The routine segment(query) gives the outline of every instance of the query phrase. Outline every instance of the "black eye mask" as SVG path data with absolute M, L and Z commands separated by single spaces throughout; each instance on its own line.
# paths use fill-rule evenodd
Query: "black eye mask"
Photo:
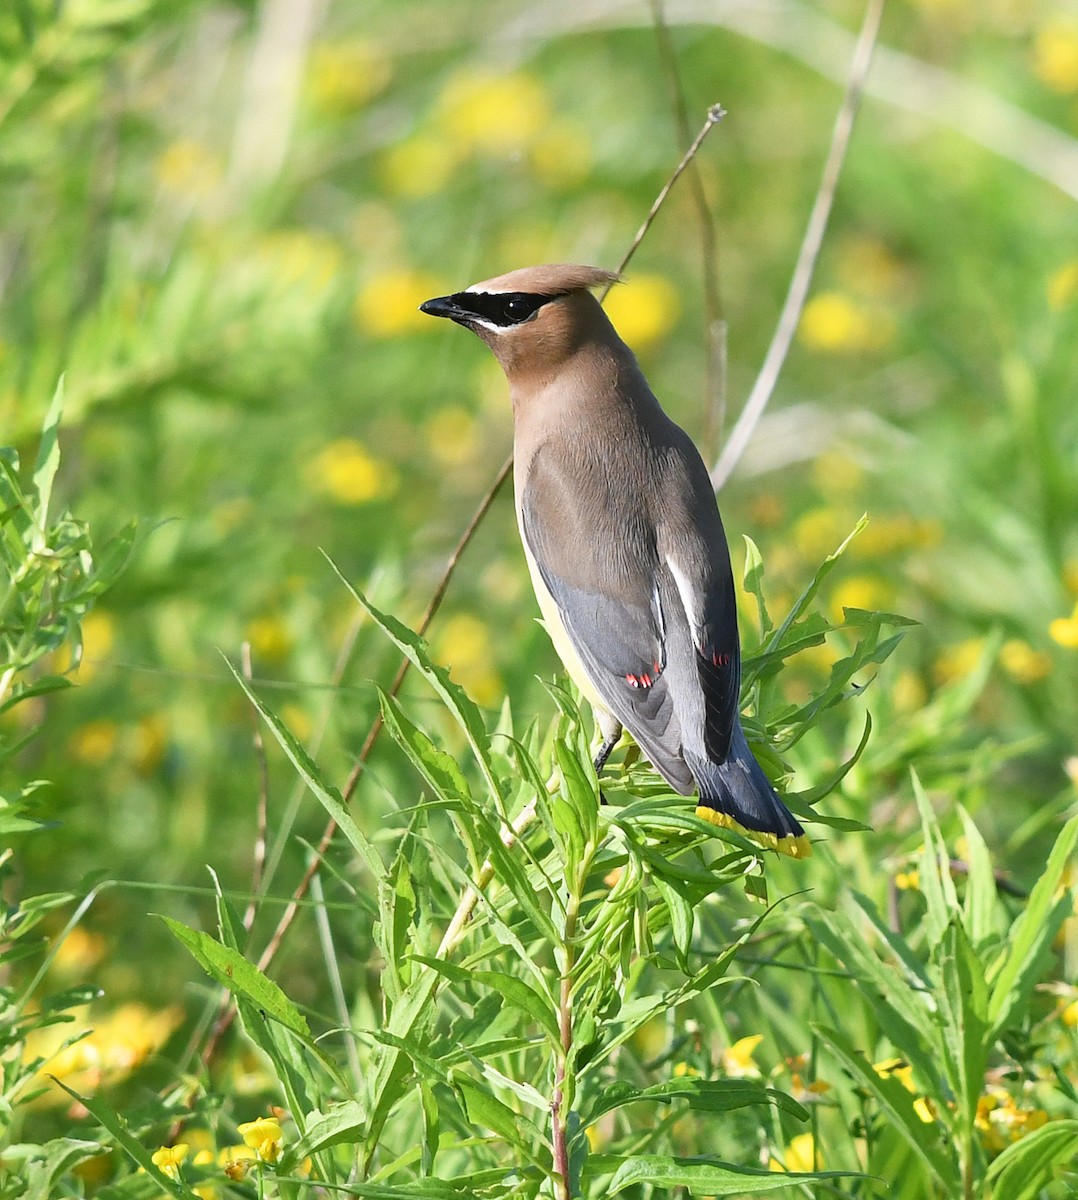
M 533 317 L 541 307 L 548 303 L 554 297 L 521 292 L 501 293 L 465 292 L 455 294 L 451 299 L 461 308 L 499 327 L 509 327 L 523 323 Z

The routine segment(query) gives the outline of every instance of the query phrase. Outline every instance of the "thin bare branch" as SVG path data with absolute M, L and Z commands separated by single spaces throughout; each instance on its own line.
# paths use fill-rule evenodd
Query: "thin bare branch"
M 675 184 L 693 160 L 710 131 L 727 113 L 720 103 L 710 105 L 705 122 L 669 178 L 661 189 L 617 269 L 619 274 L 625 270 L 641 244 Z M 600 292 L 600 301 L 604 301 L 612 285 L 609 285 Z
M 706 462 L 715 454 L 717 437 L 725 422 L 726 392 L 726 327 L 720 285 L 719 256 L 714 219 L 700 172 L 694 160 L 693 169 L 689 171 L 687 180 L 696 211 L 700 245 L 704 302 L 704 328 L 707 353 L 705 368 L 705 403 L 701 450 Z M 665 17 L 663 0 L 649 0 L 659 57 L 669 82 L 674 118 L 680 145 L 685 147 L 691 144 L 691 131 L 687 101 L 676 54 Z
M 801 317 L 829 220 L 840 174 L 847 154 L 855 121 L 879 32 L 885 0 L 869 0 L 851 63 L 844 97 L 835 124 L 828 154 L 780 317 L 752 391 L 711 474 L 712 484 L 718 491 L 728 479 L 745 450 L 774 390 Z

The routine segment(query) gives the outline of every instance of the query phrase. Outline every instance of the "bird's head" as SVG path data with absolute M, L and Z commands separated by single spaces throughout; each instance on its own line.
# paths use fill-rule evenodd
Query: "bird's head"
M 554 371 L 588 341 L 616 339 L 616 335 L 589 289 L 618 282 L 617 274 L 597 268 L 571 264 L 552 264 L 516 270 L 470 286 L 462 291 L 426 301 L 420 308 L 426 314 L 450 319 L 472 330 L 491 348 L 512 383 Z

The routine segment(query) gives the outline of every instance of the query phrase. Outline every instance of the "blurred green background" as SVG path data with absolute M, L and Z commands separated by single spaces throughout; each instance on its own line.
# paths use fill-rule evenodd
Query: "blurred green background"
M 102 892 L 68 951 L 68 970 L 103 982 L 112 1000 L 170 1001 L 192 973 L 147 909 L 199 922 L 211 863 L 229 889 L 249 888 L 259 786 L 249 707 L 223 663 L 248 639 L 261 692 L 343 783 L 396 665 L 382 637 L 362 624 L 323 551 L 381 607 L 415 623 L 451 549 L 511 443 L 504 380 L 480 343 L 415 311 L 422 299 L 524 264 L 566 259 L 615 267 L 684 147 L 670 70 L 675 63 L 692 133 L 716 100 L 729 110 L 694 165 L 714 214 L 727 345 L 725 414 L 708 394 L 703 232 L 690 180 L 677 186 L 608 306 L 671 414 L 699 439 L 740 411 L 773 329 L 821 171 L 862 7 L 842 1 L 782 6 L 666 3 L 664 34 L 646 4 L 585 2 L 206 0 L 7 0 L 0 18 L 0 428 L 29 453 L 59 374 L 67 375 L 62 494 L 101 536 L 137 515 L 143 531 L 129 571 L 88 621 L 77 689 L 17 710 L 46 729 L 22 758 L 27 776 L 55 780 L 40 807 L 60 828 L 19 848 L 25 891 L 76 887 L 97 872 L 124 884 Z M 831 838 L 833 852 L 864 885 L 919 844 L 905 767 L 915 762 L 945 812 L 959 798 L 975 813 L 1003 867 L 1022 881 L 1035 877 L 1056 818 L 1074 805 L 1078 722 L 1078 140 L 1078 5 L 1022 0 L 892 0 L 809 303 L 768 415 L 721 501 L 736 563 L 749 533 L 764 553 L 772 611 L 780 613 L 866 510 L 872 521 L 831 578 L 825 603 L 899 611 L 922 622 L 859 702 L 795 759 L 801 787 L 849 755 L 871 710 L 874 739 L 832 810 L 873 823 L 875 834 Z M 508 495 L 500 497 L 468 552 L 430 636 L 438 657 L 493 715 L 508 696 L 517 721 L 550 721 L 554 705 L 537 680 L 557 670 L 530 594 Z M 271 894 L 291 891 L 324 818 L 270 750 Z M 416 797 L 414 776 L 389 744 L 377 748 L 355 804 L 372 831 Z M 302 932 L 286 941 L 280 967 L 296 1000 L 316 1000 Z M 791 694 L 828 668 L 828 653 L 813 653 L 786 677 Z M 442 721 L 420 686 L 406 689 L 412 711 Z

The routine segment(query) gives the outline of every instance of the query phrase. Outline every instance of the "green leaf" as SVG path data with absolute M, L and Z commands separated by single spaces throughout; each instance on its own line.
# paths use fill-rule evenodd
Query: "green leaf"
M 964 929 L 956 917 L 950 924 L 943 937 L 940 955 L 940 968 L 943 987 L 936 992 L 943 1024 L 944 1057 L 953 1090 L 961 1105 L 961 1114 L 971 1130 L 984 1083 L 988 1049 L 987 1032 L 987 992 L 982 965 L 969 942 Z
M 470 791 L 462 771 L 452 756 L 438 748 L 429 736 L 412 723 L 405 715 L 396 700 L 378 689 L 379 702 L 386 729 L 402 748 L 428 784 L 439 797 L 446 800 L 472 802 Z
M 520 979 L 502 972 L 468 970 L 443 960 L 415 954 L 414 960 L 461 986 L 474 985 L 489 988 L 511 1006 L 541 1026 L 556 1047 L 560 1044 L 560 1032 L 553 997 L 542 997 L 534 988 Z
M 596 1099 L 596 1105 L 588 1111 L 584 1123 L 590 1127 L 605 1114 L 626 1105 L 641 1102 L 671 1103 L 676 1100 L 685 1100 L 695 1111 L 726 1112 L 754 1105 L 765 1106 L 773 1105 L 801 1120 L 807 1120 L 810 1113 L 793 1098 L 778 1090 L 761 1086 L 751 1081 L 729 1079 L 711 1080 L 689 1077 L 683 1077 L 648 1087 L 638 1088 L 626 1083 L 616 1083 L 605 1088 Z
M 54 480 L 60 461 L 60 453 L 58 432 L 63 408 L 64 392 L 64 380 L 62 375 L 56 388 L 45 419 L 33 474 L 33 483 L 37 496 L 35 518 L 38 530 L 35 540 L 35 549 L 43 545 L 48 525 L 48 512 Z
M 307 1157 L 337 1145 L 352 1145 L 363 1141 L 366 1122 L 366 1111 L 358 1100 L 349 1100 L 323 1112 L 316 1110 L 308 1115 L 304 1135 L 282 1155 L 280 1166 L 281 1171 L 290 1171 Z
M 61 1178 L 74 1167 L 90 1158 L 100 1155 L 108 1148 L 100 1143 L 68 1138 L 57 1138 L 38 1146 L 25 1147 L 29 1154 L 25 1172 L 26 1188 L 21 1200 L 51 1200 L 55 1197 L 66 1193 L 71 1194 L 73 1189 L 61 1186 Z M 10 1164 L 18 1159 L 19 1146 L 6 1146 L 4 1152 L 5 1163 Z
M 709 1158 L 685 1158 L 662 1155 L 633 1155 L 629 1156 L 593 1155 L 588 1158 L 587 1173 L 592 1175 L 613 1170 L 613 1176 L 607 1186 L 606 1194 L 616 1194 L 632 1186 L 645 1185 L 652 1187 L 684 1187 L 691 1196 L 734 1196 L 762 1194 L 787 1189 L 798 1184 L 817 1183 L 824 1180 L 847 1178 L 869 1178 L 856 1172 L 789 1173 L 740 1166 Z
M 764 572 L 764 563 L 758 547 L 750 537 L 743 535 L 746 549 L 746 554 L 743 573 L 743 586 L 745 591 L 755 598 L 759 622 L 761 640 L 767 637 L 774 627 L 767 609 L 763 588 Z
M 205 933 L 193 930 L 179 922 L 167 917 L 162 918 L 169 930 L 187 949 L 208 974 L 234 994 L 241 996 L 256 1006 L 259 1010 L 307 1040 L 311 1036 L 307 1021 L 276 983 L 269 979 L 237 951 L 224 945 Z
M 327 782 L 304 748 L 278 717 L 253 692 L 244 678 L 225 657 L 228 668 L 263 719 L 300 776 L 364 861 L 375 879 L 380 879 L 385 872 L 385 868 L 376 850 L 359 828 L 349 812 L 338 790 Z
M 963 911 L 963 923 L 974 948 L 980 951 L 993 939 L 998 905 L 995 880 L 989 851 L 979 830 L 965 808 L 960 806 L 959 812 L 963 825 L 968 851 L 967 875 Z
M 654 884 L 662 897 L 669 915 L 671 932 L 680 963 L 685 971 L 690 970 L 688 956 L 691 948 L 694 926 L 694 911 L 691 903 L 677 886 L 667 878 L 656 875 L 653 879 Z
M 469 1079 L 461 1077 L 454 1080 L 454 1085 L 460 1096 L 469 1121 L 476 1125 L 490 1130 L 515 1148 L 531 1163 L 538 1165 L 539 1161 L 537 1154 L 542 1150 L 543 1136 L 530 1119 L 517 1112 Z
M 1078 1119 L 1060 1119 L 1050 1121 L 1004 1149 L 988 1168 L 985 1181 L 991 1185 L 993 1200 L 1035 1200 L 1042 1189 L 1050 1183 L 1057 1167 L 1078 1161 Z
M 501 785 L 494 774 L 490 755 L 489 738 L 479 709 L 460 686 L 453 681 L 446 669 L 433 663 L 424 639 L 395 618 L 380 611 L 350 583 L 333 561 L 327 557 L 327 561 L 353 597 L 367 612 L 388 637 L 427 680 L 459 723 L 477 760 L 491 794 L 499 800 L 499 807 L 504 806 L 504 797 Z
M 960 1182 L 957 1162 L 947 1153 L 941 1140 L 941 1127 L 938 1122 L 928 1123 L 922 1122 L 914 1107 L 914 1097 L 893 1074 L 885 1077 L 878 1073 L 862 1052 L 855 1049 L 852 1043 L 836 1030 L 813 1024 L 813 1028 L 848 1072 L 853 1076 L 855 1083 L 872 1095 L 892 1128 L 903 1137 L 916 1156 L 935 1178 L 946 1197 L 959 1196 Z
M 914 793 L 920 816 L 924 843 L 919 862 L 920 887 L 926 902 L 926 934 L 931 948 L 939 945 L 952 919 L 960 911 L 950 868 L 950 859 L 928 797 L 915 770 L 910 769 Z
M 1072 910 L 1073 904 L 1066 892 L 1060 893 L 1064 873 L 1071 862 L 1078 836 L 1078 816 L 1074 816 L 1061 830 L 1045 869 L 1034 887 L 1024 910 L 1013 926 L 1002 956 L 989 976 L 991 991 L 988 1008 L 989 1025 L 993 1038 L 1018 1017 L 1042 971 L 1043 961 L 1060 926 Z

